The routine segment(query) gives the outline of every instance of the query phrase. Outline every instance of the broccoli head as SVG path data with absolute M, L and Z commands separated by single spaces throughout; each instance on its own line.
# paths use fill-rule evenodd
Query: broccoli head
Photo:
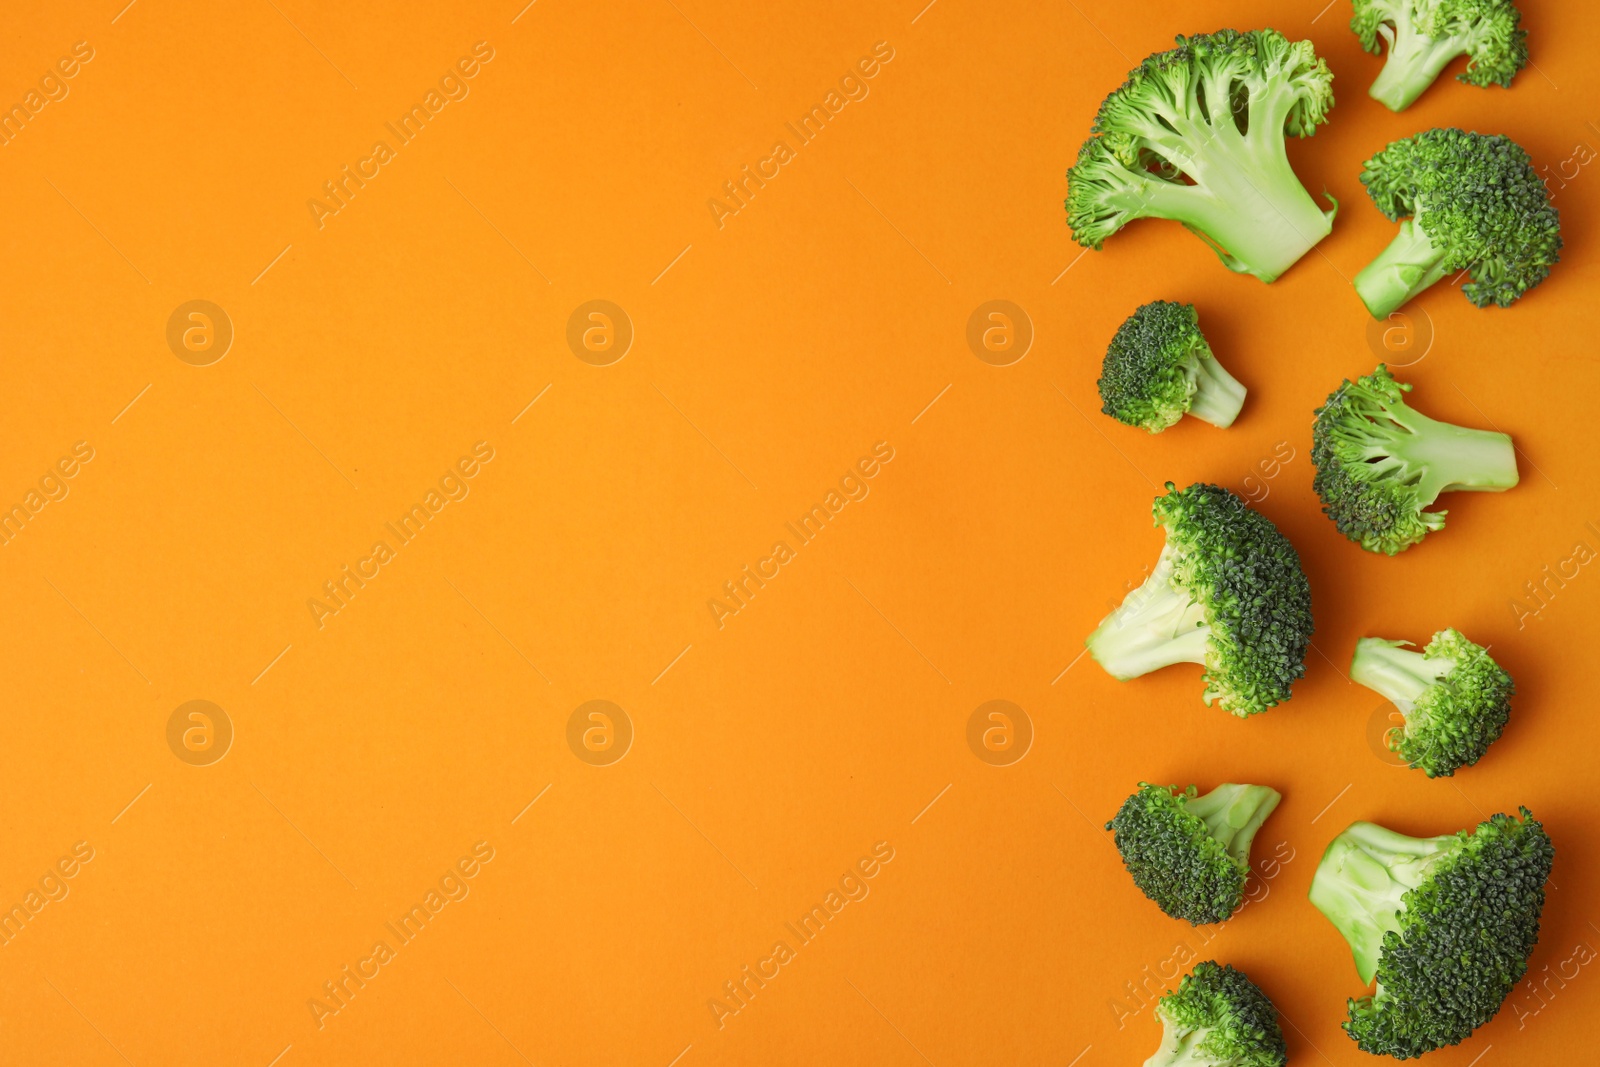
M 1385 67 L 1370 89 L 1370 95 L 1397 113 L 1411 104 L 1456 56 L 1467 55 L 1470 61 L 1458 80 L 1478 87 L 1509 86 L 1513 77 L 1529 62 L 1525 30 L 1519 29 L 1520 13 L 1512 0 L 1354 0 L 1355 13 L 1350 24 L 1366 51 L 1378 55 L 1380 37 L 1389 49 Z
M 1286 1045 L 1273 1003 L 1245 974 L 1229 965 L 1207 961 L 1196 964 L 1176 989 L 1161 998 L 1155 1011 L 1164 1028 L 1162 1045 L 1146 1062 L 1145 1067 L 1283 1067 L 1288 1062 Z
M 1367 637 L 1357 641 L 1350 678 L 1389 699 L 1404 714 L 1404 725 L 1390 730 L 1385 739 L 1389 748 L 1430 777 L 1453 775 L 1458 768 L 1475 764 L 1501 735 L 1509 716 L 1514 680 L 1482 648 L 1453 628 L 1436 633 L 1421 653 L 1405 650 L 1409 642 Z
M 1203 663 L 1204 699 L 1243 719 L 1290 698 L 1290 685 L 1305 673 L 1304 659 L 1312 628 L 1309 585 L 1294 547 L 1270 521 L 1226 488 L 1198 482 L 1181 491 L 1168 481 L 1167 494 L 1154 500 L 1155 523 L 1165 528 L 1166 542 L 1149 577 L 1103 620 L 1086 642 L 1091 655 L 1113 676 L 1124 681 L 1176 663 Z
M 1216 360 L 1198 326 L 1198 316 L 1194 305 L 1156 300 L 1137 308 L 1119 328 L 1107 350 L 1098 384 L 1104 413 L 1126 424 L 1157 433 L 1173 425 L 1187 413 L 1224 429 L 1233 423 L 1242 405 L 1247 390 Z
M 1276 30 L 1224 31 L 1177 39 L 1176 48 L 1149 56 L 1103 103 L 1068 175 L 1067 219 L 1077 243 L 1093 249 L 1131 220 L 1148 217 L 1176 220 L 1206 241 L 1229 268 L 1271 282 L 1330 232 L 1334 210 L 1322 211 L 1300 183 L 1286 157 L 1285 136 L 1311 136 L 1333 105 L 1330 70 L 1309 41 L 1291 42 Z
M 1371 374 L 1342 384 L 1315 413 L 1312 444 L 1313 486 L 1338 531 L 1368 550 L 1393 555 L 1421 541 L 1427 533 L 1444 527 L 1446 511 L 1424 511 L 1445 491 L 1505 491 L 1519 481 L 1514 445 L 1505 433 L 1469 429 L 1431 419 L 1406 405 L 1404 395 L 1412 386 L 1396 381 L 1383 363 Z
M 1400 232 L 1382 253 L 1358 273 L 1353 284 L 1372 316 L 1381 320 L 1450 273 L 1465 270 L 1472 279 L 1461 287 L 1463 295 L 1476 306 L 1508 306 L 1547 277 L 1562 248 L 1558 212 L 1549 202 L 1548 191 L 1525 150 L 1505 137 L 1437 127 L 1391 143 L 1366 162 L 1360 178 L 1375 205 L 1390 221 L 1401 221 Z
M 1494 1016 L 1525 971 L 1528 958 L 1537 941 L 1554 848 L 1542 825 L 1523 807 L 1519 818 L 1498 813 L 1469 832 L 1417 840 L 1370 823 L 1356 822 L 1332 841 L 1314 876 L 1309 898 L 1349 942 L 1362 983 L 1377 982 L 1372 995 L 1350 1000 L 1344 1028 L 1363 1051 L 1406 1059 L 1461 1041 Z
M 1199 797 L 1195 785 L 1180 791 L 1177 787 L 1141 783 L 1138 791 L 1126 799 L 1105 829 L 1114 831 L 1116 845 L 1134 882 L 1167 915 L 1198 925 L 1225 921 L 1242 905 L 1249 868 L 1250 849 L 1256 832 L 1281 800 L 1278 792 L 1265 786 L 1224 784 Z

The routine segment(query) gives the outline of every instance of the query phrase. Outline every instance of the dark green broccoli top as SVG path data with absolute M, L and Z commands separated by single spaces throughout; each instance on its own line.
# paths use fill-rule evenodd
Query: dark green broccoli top
M 1156 432 L 1175 424 L 1187 411 L 1195 386 L 1194 363 L 1213 356 L 1198 326 L 1198 314 L 1193 304 L 1154 300 L 1139 307 L 1119 327 L 1106 352 L 1098 385 L 1105 413 L 1123 423 Z
M 1147 1067 L 1177 1067 L 1181 1065 L 1215 1065 L 1219 1067 L 1282 1067 L 1287 1061 L 1287 1050 L 1274 1005 L 1260 988 L 1243 972 L 1228 965 L 1207 961 L 1198 963 L 1174 991 L 1162 997 L 1157 1010 L 1165 1029 L 1162 1048 L 1147 1063 Z

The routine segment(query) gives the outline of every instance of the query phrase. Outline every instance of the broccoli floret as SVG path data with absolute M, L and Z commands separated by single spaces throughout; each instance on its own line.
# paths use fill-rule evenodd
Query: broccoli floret
M 1305 673 L 1304 659 L 1312 628 L 1309 586 L 1295 548 L 1271 522 L 1226 488 L 1198 482 L 1179 492 L 1169 481 L 1166 496 L 1156 498 L 1153 509 L 1156 524 L 1165 528 L 1167 540 L 1150 576 L 1105 618 L 1086 643 L 1095 660 L 1118 680 L 1127 680 L 1176 663 L 1203 663 L 1204 699 L 1243 719 L 1288 699 L 1292 683 Z
M 1157 433 L 1175 424 L 1186 412 L 1224 429 L 1234 422 L 1247 391 L 1214 356 L 1198 326 L 1198 315 L 1194 305 L 1167 301 L 1155 301 L 1138 307 L 1119 328 L 1107 350 L 1098 384 L 1104 413 L 1126 424 Z
M 1186 38 L 1179 35 L 1175 49 L 1149 56 L 1103 103 L 1068 175 L 1067 216 L 1076 241 L 1087 248 L 1099 249 L 1105 239 L 1133 219 L 1148 217 L 1176 220 L 1206 241 L 1229 268 L 1271 282 L 1330 232 L 1334 211 L 1322 212 L 1302 185 L 1288 162 L 1284 136 L 1311 136 L 1333 105 L 1330 70 L 1308 41 L 1293 43 L 1275 30 L 1223 31 Z
M 1538 940 L 1545 886 L 1553 860 L 1554 849 L 1541 824 L 1523 807 L 1520 819 L 1498 813 L 1469 832 L 1431 838 L 1415 839 L 1367 822 L 1357 822 L 1332 841 L 1314 876 L 1309 898 L 1349 942 L 1363 984 L 1377 980 L 1372 995 L 1350 1000 L 1345 1029 L 1363 1051 L 1405 1059 L 1460 1042 L 1493 1017 L 1526 970 L 1527 959 Z
M 1164 1027 L 1162 1045 L 1146 1062 L 1145 1067 L 1283 1067 L 1288 1062 L 1286 1045 L 1273 1003 L 1245 974 L 1229 965 L 1207 961 L 1198 963 L 1174 991 L 1162 996 L 1155 1011 Z
M 1444 527 L 1446 510 L 1424 511 L 1445 491 L 1504 491 L 1519 483 L 1515 450 L 1508 434 L 1470 429 L 1432 419 L 1408 407 L 1403 396 L 1412 386 L 1396 381 L 1383 363 L 1374 372 L 1353 382 L 1346 380 L 1315 413 L 1312 448 L 1313 485 L 1327 513 L 1341 533 L 1367 550 L 1393 555 L 1421 541 L 1427 533 Z
M 1500 736 L 1509 717 L 1514 681 L 1482 648 L 1452 628 L 1436 633 L 1421 653 L 1405 650 L 1409 642 L 1368 637 L 1357 641 L 1350 678 L 1391 700 L 1404 716 L 1404 726 L 1391 729 L 1385 739 L 1389 748 L 1430 777 L 1453 775 L 1457 768 L 1474 765 Z
M 1526 31 L 1519 28 L 1520 14 L 1512 0 L 1354 0 L 1355 14 L 1350 24 L 1368 53 L 1380 53 L 1379 38 L 1388 46 L 1386 65 L 1370 89 L 1370 95 L 1397 113 L 1410 105 L 1456 56 L 1470 56 L 1467 67 L 1457 80 L 1484 88 L 1491 85 L 1509 86 L 1513 78 L 1528 62 Z
M 1373 317 L 1381 320 L 1450 273 L 1465 270 L 1472 277 L 1460 290 L 1476 306 L 1508 306 L 1547 277 L 1562 247 L 1558 214 L 1526 151 L 1507 137 L 1435 128 L 1389 144 L 1365 163 L 1361 179 L 1376 207 L 1393 222 L 1402 220 L 1399 233 L 1382 253 L 1356 275 L 1354 286 Z
M 1165 914 L 1198 925 L 1226 921 L 1242 903 L 1249 869 L 1250 848 L 1257 831 L 1282 798 L 1275 790 L 1264 786 L 1223 784 L 1201 797 L 1193 784 L 1185 790 L 1140 782 L 1139 790 L 1127 798 L 1105 829 L 1114 831 L 1116 845 L 1134 882 Z

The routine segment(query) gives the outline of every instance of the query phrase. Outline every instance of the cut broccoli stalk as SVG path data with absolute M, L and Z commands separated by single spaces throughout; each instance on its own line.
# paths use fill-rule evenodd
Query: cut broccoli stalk
M 1216 358 L 1196 358 L 1195 391 L 1191 397 L 1188 413 L 1220 428 L 1227 428 L 1235 421 L 1242 407 L 1247 392 L 1244 386 L 1228 372 Z
M 1372 455 L 1383 457 L 1381 464 L 1405 467 L 1422 473 L 1413 482 L 1419 495 L 1430 500 L 1447 491 L 1502 491 L 1519 484 L 1515 448 L 1509 435 L 1500 432 L 1467 428 L 1433 419 L 1407 406 L 1396 405 L 1385 412 L 1405 433 L 1385 435 L 1381 449 L 1375 448 Z
M 1204 607 L 1186 590 L 1173 583 L 1176 550 L 1170 541 L 1163 549 L 1149 577 L 1106 617 L 1085 642 L 1092 656 L 1111 676 L 1124 681 L 1179 663 L 1205 663 L 1210 639 Z
M 1251 847 L 1256 833 L 1281 800 L 1281 794 L 1267 786 L 1226 783 L 1218 786 L 1206 794 L 1188 800 L 1184 809 L 1204 821 L 1209 834 L 1239 863 L 1248 865 Z
M 1449 273 L 1445 252 L 1433 245 L 1424 229 L 1413 219 L 1407 219 L 1400 225 L 1400 231 L 1382 253 L 1357 274 L 1353 284 L 1373 318 L 1384 319 Z
M 1390 701 L 1404 714 L 1410 714 L 1419 698 L 1448 673 L 1454 664 L 1448 659 L 1428 660 L 1420 653 L 1407 650 L 1408 642 L 1369 637 L 1358 640 L 1349 675 L 1353 681 L 1375 691 Z
M 1386 934 L 1399 931 L 1407 893 L 1428 881 L 1429 871 L 1438 860 L 1456 850 L 1459 844 L 1456 834 L 1429 838 L 1413 838 L 1367 822 L 1354 823 L 1330 844 L 1316 872 L 1310 891 L 1311 902 L 1328 918 L 1349 943 L 1361 981 L 1370 985 L 1376 973 Z
M 1369 91 L 1370 96 L 1395 112 L 1405 109 L 1432 84 L 1453 59 L 1467 51 L 1467 44 L 1459 39 L 1449 38 L 1436 39 L 1414 32 L 1403 23 L 1393 32 L 1387 25 L 1379 32 L 1388 42 L 1388 52 L 1385 64 Z

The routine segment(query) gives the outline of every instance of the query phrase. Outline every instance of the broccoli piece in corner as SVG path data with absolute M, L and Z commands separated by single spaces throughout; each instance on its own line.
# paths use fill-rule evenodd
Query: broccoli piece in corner
M 1399 233 L 1382 253 L 1358 273 L 1353 284 L 1372 316 L 1381 320 L 1447 275 L 1464 269 L 1472 277 L 1460 290 L 1476 306 L 1508 306 L 1547 277 L 1562 248 L 1558 211 L 1549 203 L 1548 192 L 1525 150 L 1507 137 L 1436 128 L 1393 142 L 1366 162 L 1360 178 L 1376 207 L 1393 222 L 1402 220 Z
M 1444 527 L 1446 511 L 1423 511 L 1445 491 L 1504 491 L 1519 483 L 1515 451 L 1510 437 L 1504 433 L 1469 429 L 1432 419 L 1407 406 L 1403 396 L 1412 386 L 1397 382 L 1383 363 L 1353 383 L 1347 380 L 1315 412 L 1312 449 L 1313 487 L 1341 533 L 1367 550 L 1393 555 L 1421 541 L 1427 533 Z
M 1273 29 L 1243 32 L 1227 30 L 1176 40 L 1176 48 L 1147 57 L 1103 103 L 1068 175 L 1067 217 L 1076 242 L 1098 250 L 1106 238 L 1134 219 L 1149 217 L 1176 220 L 1206 241 L 1229 269 L 1272 282 L 1331 231 L 1334 210 L 1322 212 L 1295 175 L 1286 155 L 1285 136 L 1311 136 L 1332 107 L 1331 72 L 1308 41 L 1293 43 Z
M 1161 1046 L 1144 1067 L 1283 1067 L 1288 1062 L 1286 1045 L 1273 1003 L 1244 973 L 1228 965 L 1209 961 L 1198 963 L 1175 990 L 1161 997 L 1155 1012 L 1165 1028 Z
M 1362 983 L 1377 982 L 1372 995 L 1350 1000 L 1344 1029 L 1363 1051 L 1406 1059 L 1462 1041 L 1495 1015 L 1526 969 L 1527 960 L 1537 941 L 1554 848 L 1542 825 L 1523 807 L 1520 819 L 1498 813 L 1469 832 L 1417 840 L 1370 823 L 1356 822 L 1332 841 L 1314 876 L 1309 898 L 1349 942 Z
M 1107 349 L 1098 386 L 1105 413 L 1123 423 L 1157 433 L 1175 424 L 1187 413 L 1221 428 L 1230 427 L 1242 406 L 1246 390 L 1214 356 L 1198 326 L 1198 315 L 1194 305 L 1167 301 L 1155 301 L 1140 306 L 1122 323 Z
M 1193 784 L 1180 792 L 1177 787 L 1140 783 L 1139 790 L 1127 798 L 1105 829 L 1114 831 L 1116 846 L 1137 887 L 1167 915 L 1199 925 L 1225 921 L 1242 905 L 1249 869 L 1250 850 L 1256 832 L 1282 799 L 1276 791 L 1265 786 L 1224 784 L 1199 797 Z
M 1166 496 L 1156 498 L 1153 509 L 1156 524 L 1165 528 L 1167 540 L 1149 577 L 1103 620 L 1085 642 L 1091 654 L 1112 676 L 1124 681 L 1176 663 L 1203 663 L 1204 699 L 1243 719 L 1289 699 L 1291 685 L 1305 673 L 1304 657 L 1313 627 L 1308 583 L 1295 548 L 1271 522 L 1228 489 L 1199 482 L 1179 491 L 1168 481 Z
M 1387 44 L 1388 56 L 1382 71 L 1369 90 L 1372 97 L 1397 113 L 1410 105 L 1456 56 L 1467 55 L 1470 63 L 1457 80 L 1480 87 L 1509 86 L 1514 76 L 1528 63 L 1527 32 L 1519 28 L 1520 14 L 1512 0 L 1354 0 L 1354 16 L 1349 24 L 1368 53 L 1379 54 L 1379 37 Z
M 1482 648 L 1452 628 L 1436 633 L 1421 653 L 1405 650 L 1409 642 L 1368 637 L 1358 640 L 1351 666 L 1351 679 L 1391 700 L 1404 716 L 1404 725 L 1390 730 L 1385 739 L 1387 746 L 1429 777 L 1451 776 L 1458 768 L 1475 764 L 1501 735 L 1510 713 L 1509 699 L 1514 692 L 1513 679 Z

